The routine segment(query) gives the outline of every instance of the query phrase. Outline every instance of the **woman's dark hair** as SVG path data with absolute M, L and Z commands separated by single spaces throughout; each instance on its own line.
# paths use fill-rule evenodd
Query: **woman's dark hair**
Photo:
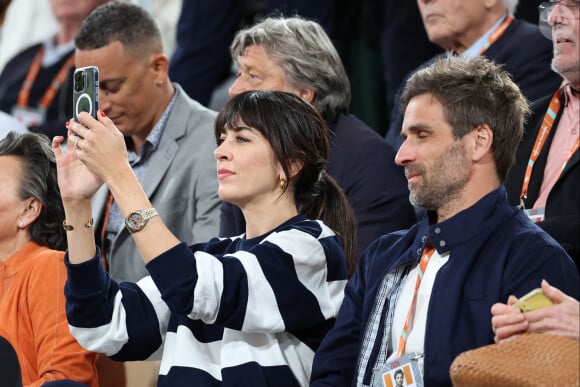
M 67 245 L 65 232 L 62 226 L 64 218 L 64 211 L 58 184 L 55 158 L 50 145 L 50 140 L 43 134 L 34 133 L 18 134 L 11 131 L 0 143 L 0 156 L 16 156 L 22 161 L 22 167 L 18 195 L 22 200 L 34 197 L 42 203 L 42 209 L 38 218 L 30 225 L 29 230 L 31 239 L 38 244 L 57 250 L 65 250 Z
M 277 91 L 248 91 L 233 97 L 219 114 L 215 122 L 215 130 L 216 142 L 227 128 L 235 128 L 238 124 L 238 120 L 257 130 L 269 141 L 277 161 L 280 162 L 289 183 L 294 185 L 294 197 L 300 213 L 311 219 L 320 219 L 334 231 L 342 243 L 347 259 L 349 274 L 354 268 L 356 243 L 354 215 L 345 194 L 332 177 L 325 171 L 329 150 L 329 143 L 327 131 L 323 119 L 313 106 L 294 94 Z M 288 167 L 291 160 L 300 161 L 303 166 L 297 175 L 291 178 Z

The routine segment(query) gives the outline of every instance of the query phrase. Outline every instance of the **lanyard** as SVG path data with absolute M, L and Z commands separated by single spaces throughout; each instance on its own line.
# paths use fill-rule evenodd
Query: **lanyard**
M 18 107 L 28 107 L 31 88 L 39 73 L 42 66 L 42 61 L 45 52 L 43 46 L 34 57 L 19 93 L 17 103 Z M 74 66 L 74 54 L 72 52 L 61 68 L 42 97 L 39 103 L 39 107 L 45 110 L 50 106 L 63 82 L 64 82 L 68 75 L 69 70 Z
M 551 100 L 536 139 L 526 168 L 520 198 L 520 208 L 524 209 L 531 177 L 534 165 L 538 158 L 545 144 L 553 126 L 556 117 L 561 107 L 561 98 L 562 88 L 556 91 Z M 562 166 L 561 174 L 568 162 L 579 148 L 580 146 L 580 137 L 570 150 Z
M 406 342 L 407 337 L 410 327 L 414 318 L 414 314 L 416 301 L 418 290 L 428 264 L 435 250 L 434 246 L 429 242 L 425 247 L 422 254 L 420 261 L 419 270 L 416 281 L 412 300 L 409 309 L 399 341 L 397 351 L 397 358 L 401 358 L 404 353 Z
M 480 51 L 479 54 L 480 56 L 494 43 L 503 35 L 506 30 L 513 20 L 513 17 L 509 14 L 504 21 L 497 27 L 489 37 L 487 41 Z

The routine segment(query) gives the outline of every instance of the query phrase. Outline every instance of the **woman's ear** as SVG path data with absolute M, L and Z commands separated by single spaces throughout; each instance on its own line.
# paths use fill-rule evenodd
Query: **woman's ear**
M 23 201 L 21 205 L 21 209 L 18 224 L 19 228 L 26 228 L 37 220 L 43 208 L 42 204 L 36 197 L 32 197 Z
M 303 162 L 299 160 L 293 159 L 288 162 L 288 170 L 290 174 L 289 178 L 292 178 L 296 176 L 301 170 L 303 166 Z

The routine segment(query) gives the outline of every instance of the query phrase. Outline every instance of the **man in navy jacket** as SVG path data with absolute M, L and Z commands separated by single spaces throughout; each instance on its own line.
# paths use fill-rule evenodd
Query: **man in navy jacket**
M 404 166 L 409 185 L 411 203 L 427 210 L 421 221 L 409 230 L 386 235 L 371 245 L 362 256 L 356 272 L 347 285 L 344 300 L 335 325 L 322 342 L 314 361 L 311 386 L 371 386 L 380 385 L 385 368 L 414 353 L 412 362 L 417 361 L 415 379 L 422 377 L 426 386 L 450 385 L 449 365 L 460 352 L 495 342 L 491 324 L 491 306 L 513 294 L 519 297 L 537 287 L 543 278 L 570 295 L 577 297 L 579 277 L 574 263 L 558 243 L 528 219 L 522 211 L 509 205 L 502 183 L 514 161 L 515 151 L 523 132 L 524 117 L 528 109 L 527 101 L 507 73 L 484 57 L 440 59 L 429 67 L 418 72 L 408 81 L 402 99 L 405 112 L 402 134 L 405 139 L 396 156 L 397 164 Z

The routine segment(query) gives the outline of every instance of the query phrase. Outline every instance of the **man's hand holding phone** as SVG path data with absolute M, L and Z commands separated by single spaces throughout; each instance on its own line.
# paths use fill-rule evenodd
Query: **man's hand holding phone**
M 566 295 L 558 289 L 549 285 L 547 281 L 543 280 L 540 288 L 532 291 L 518 300 L 514 295 L 509 297 L 507 304 L 497 303 L 492 306 L 492 328 L 495 335 L 495 341 L 498 343 L 513 336 L 528 332 L 535 333 L 544 333 L 561 335 L 580 339 L 580 308 L 578 300 Z

